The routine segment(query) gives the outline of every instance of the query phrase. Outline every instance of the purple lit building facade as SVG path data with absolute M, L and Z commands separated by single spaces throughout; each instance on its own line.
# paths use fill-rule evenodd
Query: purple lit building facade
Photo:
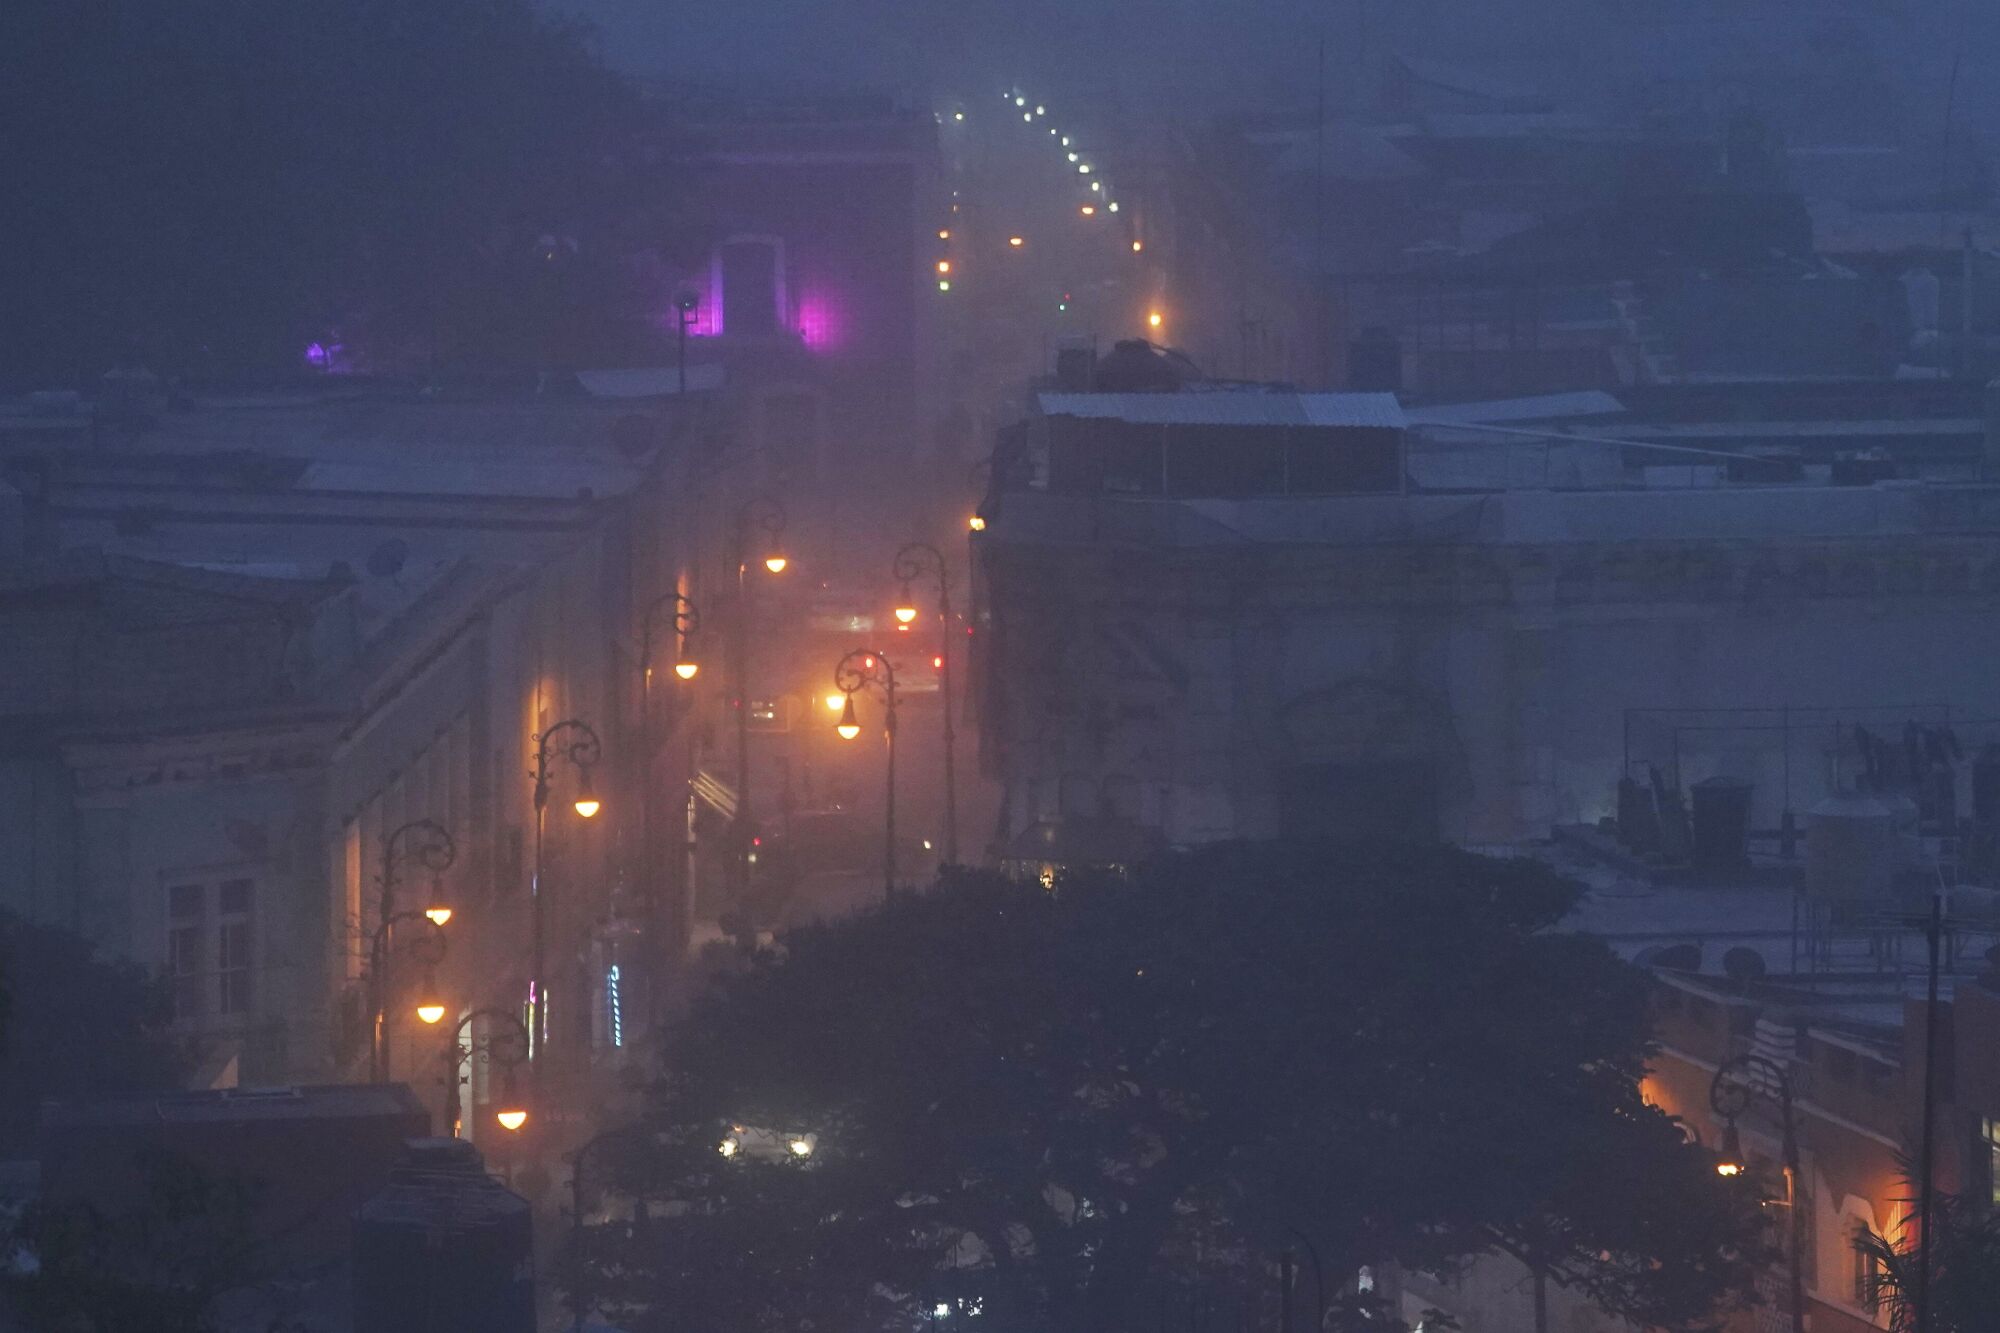
M 934 279 L 929 242 L 948 210 L 931 114 L 855 98 L 837 102 L 705 104 L 668 110 L 675 138 L 663 154 L 683 196 L 683 225 L 666 263 L 678 287 L 700 299 L 689 327 L 691 361 L 723 361 L 733 385 L 751 388 L 760 419 L 754 433 L 779 456 L 764 460 L 780 485 L 835 475 L 866 477 L 924 459 L 940 418 L 938 328 L 944 297 Z M 661 316 L 671 330 L 676 314 L 670 307 Z

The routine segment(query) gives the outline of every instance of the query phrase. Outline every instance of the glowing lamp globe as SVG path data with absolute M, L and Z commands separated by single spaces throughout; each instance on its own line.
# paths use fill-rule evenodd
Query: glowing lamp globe
M 975 533 L 984 531 L 986 527 L 986 521 L 982 516 L 974 514 L 968 520 L 968 530 Z
M 676 662 L 674 669 L 676 676 L 685 681 L 690 681 L 695 678 L 699 670 L 699 663 L 692 661 Z
M 512 1132 L 520 1131 L 529 1118 L 527 1110 L 517 1106 L 510 1106 L 496 1111 L 495 1120 L 502 1128 Z
M 784 555 L 775 553 L 765 557 L 764 564 L 768 571 L 774 574 L 782 573 L 788 565 L 788 560 Z
M 899 605 L 894 610 L 894 615 L 898 622 L 907 625 L 915 621 L 918 614 L 918 609 L 910 605 Z
M 436 905 L 425 909 L 424 916 L 438 926 L 444 926 L 450 921 L 454 913 L 452 907 L 441 905 Z
M 851 696 L 844 700 L 843 710 L 836 729 L 842 739 L 851 741 L 859 735 L 861 729 L 857 720 Z
M 846 694 L 835 692 L 824 696 L 823 702 L 828 711 L 841 712 L 847 699 Z
M 1717 1175 L 1727 1178 L 1737 1177 L 1744 1173 L 1745 1167 L 1740 1136 L 1735 1126 L 1732 1122 L 1726 1126 L 1716 1166 Z
M 416 1013 L 420 1020 L 428 1025 L 435 1025 L 440 1022 L 445 1015 L 446 1006 L 441 1003 L 433 1001 L 419 1004 L 416 1009 Z

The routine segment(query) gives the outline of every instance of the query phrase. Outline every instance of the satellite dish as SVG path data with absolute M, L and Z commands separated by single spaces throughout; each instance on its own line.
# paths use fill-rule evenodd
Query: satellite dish
M 1760 980 L 1766 975 L 1766 964 L 1761 954 L 1755 950 L 1744 946 L 1737 946 L 1728 950 L 1723 957 L 1722 966 L 1726 975 L 1735 980 L 1746 984 Z
M 399 538 L 390 538 L 379 544 L 367 557 L 366 567 L 371 576 L 379 578 L 390 578 L 402 571 L 410 553 L 407 542 Z

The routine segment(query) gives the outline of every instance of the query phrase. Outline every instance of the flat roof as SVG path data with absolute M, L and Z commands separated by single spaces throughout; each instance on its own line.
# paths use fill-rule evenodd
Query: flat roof
M 1150 425 L 1263 426 L 1404 429 L 1409 421 L 1394 393 L 1308 393 L 1232 389 L 1145 393 L 1043 393 L 1036 395 L 1042 414 Z
M 426 1114 L 424 1107 L 406 1083 L 315 1085 L 166 1092 L 44 1104 L 42 1124 L 52 1127 L 261 1122 L 388 1117 Z
M 1627 408 L 1617 397 L 1600 390 L 1586 390 L 1484 401 L 1411 407 L 1406 412 L 1411 424 L 1473 424 L 1518 421 L 1542 421 L 1623 414 Z

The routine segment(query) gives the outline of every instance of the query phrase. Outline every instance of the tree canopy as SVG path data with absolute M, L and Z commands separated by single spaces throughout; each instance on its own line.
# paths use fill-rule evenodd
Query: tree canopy
M 0 327 L 0 367 L 30 387 L 69 385 L 113 365 L 141 363 L 162 374 L 219 375 L 302 365 L 307 347 L 335 348 L 357 369 L 396 370 L 447 363 L 508 367 L 603 356 L 631 329 L 620 274 L 649 222 L 656 173 L 619 169 L 634 102 L 573 29 L 539 17 L 528 0 L 323 0 L 304 6 L 241 0 L 14 0 L 0 9 L 0 163 L 8 187 L 0 193 L 0 285 L 9 309 Z
M 167 1034 L 165 992 L 133 966 L 100 957 L 91 942 L 73 933 L 0 911 L 0 1008 L 0 1159 L 32 1153 L 42 1101 L 174 1087 L 181 1053 Z
M 1259 1300 L 1279 1253 L 1302 1241 L 1322 1260 L 1330 1298 L 1366 1263 L 1436 1268 L 1498 1249 L 1640 1321 L 1690 1330 L 1745 1291 L 1762 1256 L 1755 1202 L 1716 1178 L 1711 1159 L 1638 1094 L 1648 1043 L 1643 976 L 1591 940 L 1555 930 L 1579 890 L 1541 865 L 1435 848 L 1271 845 L 1225 847 L 1166 859 L 1127 880 L 1064 880 L 1056 892 L 966 875 L 854 919 L 800 931 L 700 1001 L 673 1043 L 654 1121 L 607 1168 L 645 1207 L 629 1232 L 600 1228 L 585 1245 L 586 1291 L 632 1327 L 845 1328 L 976 1311 L 1002 1316 L 992 1326 L 1101 1331 L 1149 1326 L 1192 1304 Z M 761 1150 L 796 1135 L 811 1154 Z

